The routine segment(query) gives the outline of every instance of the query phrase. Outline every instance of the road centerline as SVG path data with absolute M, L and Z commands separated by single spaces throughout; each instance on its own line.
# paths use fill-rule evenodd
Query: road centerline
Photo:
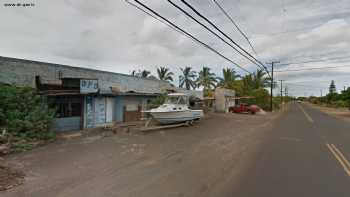
M 333 155 L 338 161 L 343 168 L 347 175 L 350 176 L 350 164 L 343 154 L 341 153 L 339 149 L 336 148 L 334 144 L 329 144 L 327 143 L 326 145 L 327 147 Z
M 304 109 L 299 103 L 298 106 L 304 114 L 306 118 L 309 122 L 313 123 L 314 121 L 311 117 Z

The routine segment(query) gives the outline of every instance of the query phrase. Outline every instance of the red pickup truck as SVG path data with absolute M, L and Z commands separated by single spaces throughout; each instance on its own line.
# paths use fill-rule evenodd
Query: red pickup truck
M 229 112 L 238 113 L 249 113 L 254 114 L 260 110 L 260 108 L 258 106 L 254 105 L 250 105 L 243 103 L 240 104 L 229 108 Z

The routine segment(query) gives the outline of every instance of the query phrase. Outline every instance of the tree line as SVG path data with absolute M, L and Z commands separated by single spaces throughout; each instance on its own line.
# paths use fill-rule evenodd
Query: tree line
M 203 87 L 204 92 L 209 93 L 217 87 L 222 87 L 230 89 L 234 89 L 240 95 L 244 95 L 249 94 L 252 90 L 262 88 L 269 86 L 270 79 L 266 77 L 266 73 L 262 70 L 258 70 L 254 73 L 243 76 L 239 75 L 233 68 L 224 68 L 222 71 L 222 77 L 218 77 L 215 73 L 212 72 L 210 68 L 204 66 L 199 72 L 195 71 L 190 67 L 180 68 L 181 72 L 179 76 L 179 82 L 178 87 L 187 89 L 188 90 L 195 89 Z M 172 83 L 174 80 L 174 74 L 169 68 L 165 67 L 158 67 L 156 76 L 152 75 L 150 71 L 146 70 L 133 70 L 131 73 L 132 76 L 140 77 L 144 78 L 157 79 L 165 81 Z
M 196 89 L 202 87 L 205 97 L 209 97 L 213 96 L 214 88 L 220 87 L 235 90 L 237 96 L 250 96 L 255 97 L 248 101 L 249 102 L 256 104 L 265 109 L 269 109 L 269 92 L 265 88 L 270 86 L 270 78 L 266 77 L 266 72 L 262 70 L 257 70 L 251 74 L 249 74 L 242 76 L 237 73 L 235 69 L 231 68 L 226 68 L 222 69 L 222 77 L 217 76 L 209 67 L 204 66 L 200 71 L 196 71 L 189 67 L 180 68 L 181 73 L 179 76 L 179 82 L 178 87 L 188 89 L 186 90 Z M 158 67 L 156 76 L 152 75 L 150 71 L 146 70 L 131 71 L 131 75 L 138 77 L 149 78 L 157 79 L 169 82 L 174 82 L 174 74 L 169 68 L 165 67 Z
M 346 88 L 344 86 L 344 89 L 339 92 L 337 90 L 334 80 L 331 80 L 331 82 L 329 86 L 329 93 L 324 96 L 317 97 L 313 96 L 310 96 L 308 99 L 309 102 L 316 104 L 320 104 L 325 105 L 331 107 L 341 107 L 345 108 L 345 107 L 350 109 L 350 87 Z

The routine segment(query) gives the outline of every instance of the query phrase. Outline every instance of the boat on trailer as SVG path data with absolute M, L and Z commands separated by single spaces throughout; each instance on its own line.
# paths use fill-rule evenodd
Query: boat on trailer
M 150 113 L 151 116 L 160 123 L 163 124 L 172 124 L 184 122 L 192 122 L 192 121 L 201 119 L 203 116 L 203 110 L 193 110 L 188 107 L 189 100 L 187 95 L 182 93 L 171 93 L 173 94 L 168 94 L 165 103 L 158 107 L 144 112 Z

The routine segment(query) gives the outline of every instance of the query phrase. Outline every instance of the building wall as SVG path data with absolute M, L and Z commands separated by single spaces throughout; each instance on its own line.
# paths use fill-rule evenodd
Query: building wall
M 216 88 L 215 91 L 215 111 L 218 112 L 228 112 L 228 108 L 232 106 L 234 106 L 234 102 L 232 101 L 232 97 L 236 96 L 235 95 L 235 91 L 233 90 L 222 88 Z
M 118 122 L 122 122 L 123 120 L 123 105 L 124 107 L 123 100 L 123 96 L 119 96 L 115 97 L 115 118 L 116 116 L 115 121 Z
M 125 108 L 129 108 L 130 111 L 133 111 L 132 107 L 133 108 L 136 110 L 138 110 L 138 106 L 141 106 L 141 110 L 143 111 L 146 110 L 148 100 L 154 98 L 151 96 L 119 96 L 115 97 L 115 121 L 118 122 L 123 122 L 124 120 L 124 110 Z
M 100 89 L 109 91 L 111 86 L 118 86 L 121 92 L 128 91 L 151 93 L 162 93 L 166 89 L 171 87 L 169 83 L 163 81 L 152 79 L 148 79 L 130 76 L 130 75 L 115 73 L 83 68 L 56 64 L 46 63 L 34 61 L 11 58 L 3 57 L 0 56 L 0 82 L 18 85 L 19 86 L 28 86 L 35 87 L 35 76 L 39 76 L 46 81 L 58 81 L 60 76 L 64 78 L 83 78 L 98 79 L 98 84 Z
M 64 131 L 79 130 L 81 129 L 81 117 L 68 117 L 64 118 L 55 118 L 51 126 L 51 129 L 54 131 L 60 132 Z

